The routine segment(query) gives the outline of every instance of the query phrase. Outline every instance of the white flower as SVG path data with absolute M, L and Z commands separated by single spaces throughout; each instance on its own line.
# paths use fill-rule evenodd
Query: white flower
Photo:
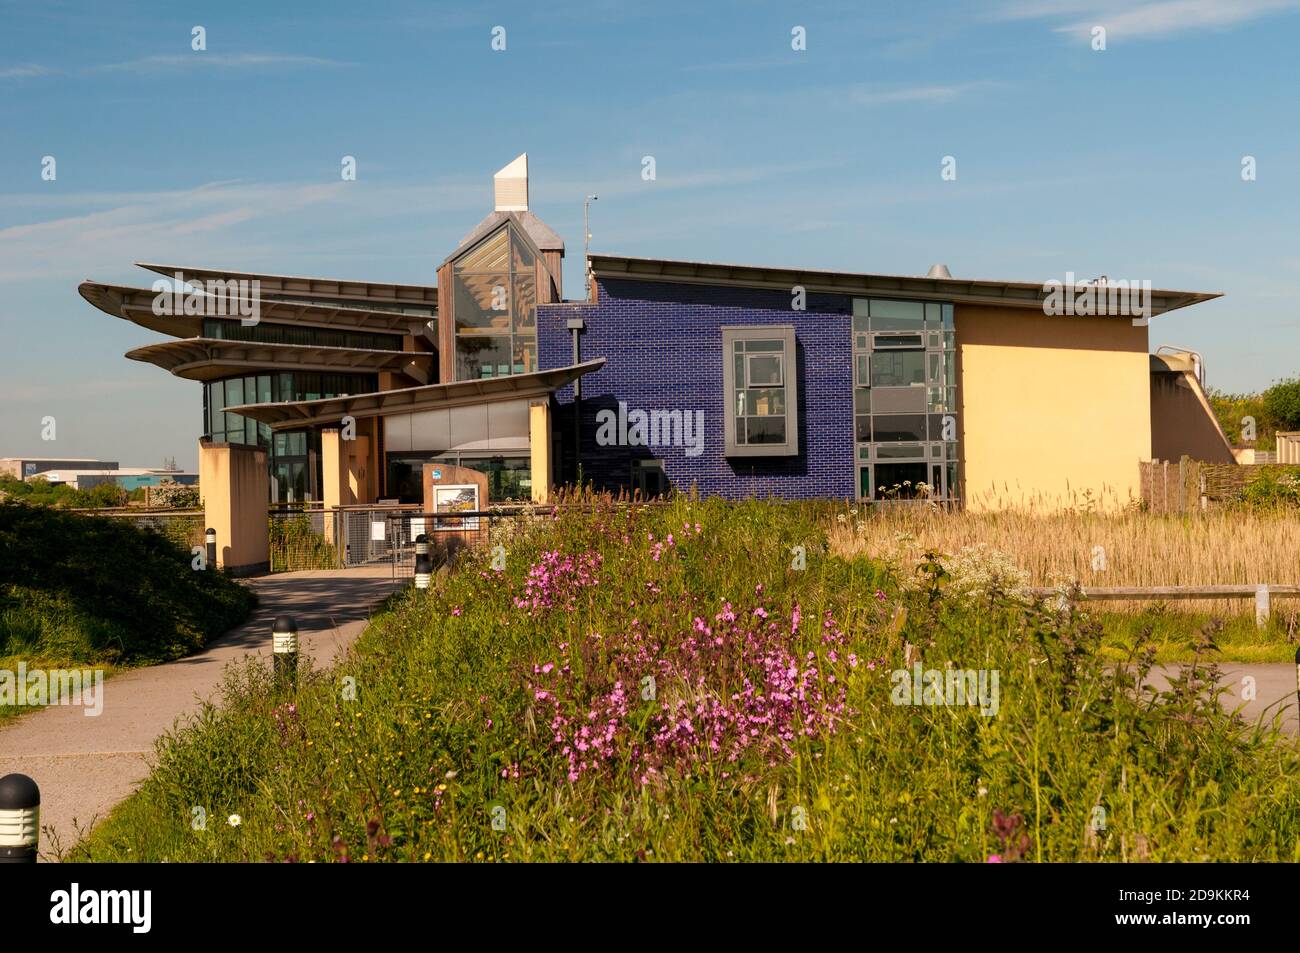
M 242 820 L 239 814 L 231 814 L 227 820 L 228 825 L 232 827 L 236 827 L 241 826 Z

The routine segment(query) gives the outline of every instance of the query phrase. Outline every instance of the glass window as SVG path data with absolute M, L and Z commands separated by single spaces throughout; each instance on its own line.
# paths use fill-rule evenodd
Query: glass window
M 783 357 L 779 354 L 747 354 L 747 372 L 746 381 L 749 386 L 783 386 Z
M 509 335 L 501 336 L 480 336 L 459 338 L 457 342 L 457 380 L 466 380 L 491 377 L 509 374 L 512 361 L 511 346 L 511 339 Z
M 498 502 L 528 500 L 531 496 L 531 460 L 527 457 L 507 457 L 503 456 L 483 457 L 461 456 L 460 465 L 484 473 L 488 478 L 488 502 Z
M 725 454 L 732 455 L 771 456 L 797 454 L 798 450 L 794 329 L 790 326 L 723 328 L 723 352 L 733 356 L 724 365 L 724 385 L 727 395 L 725 429 Z
M 924 319 L 924 305 L 920 302 L 872 298 L 870 302 L 870 318 L 871 330 L 876 331 L 901 330 L 922 330 Z
M 924 336 L 920 334 L 907 334 L 885 333 L 873 335 L 872 345 L 874 349 L 915 348 L 925 348 Z
M 877 448 L 877 459 L 919 459 L 925 457 L 925 448 L 919 444 L 896 444 L 894 445 L 883 445 Z
M 919 351 L 877 352 L 870 354 L 871 378 L 871 386 L 907 386 L 924 383 L 925 365 L 925 353 Z
M 926 495 L 928 471 L 928 465 L 922 461 L 914 463 L 892 463 L 875 465 L 875 475 L 876 499 L 915 499 Z
M 926 414 L 878 414 L 873 416 L 873 441 L 880 442 L 921 441 L 926 440 Z
M 537 293 L 537 259 L 527 240 L 506 224 L 461 255 L 453 265 L 452 306 L 456 340 L 456 379 L 463 380 L 537 371 L 536 317 Z

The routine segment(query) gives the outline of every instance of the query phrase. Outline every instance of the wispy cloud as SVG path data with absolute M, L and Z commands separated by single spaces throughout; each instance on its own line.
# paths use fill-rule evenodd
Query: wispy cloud
M 999 85 L 992 81 L 985 80 L 957 84 L 921 85 L 886 89 L 874 87 L 855 87 L 850 94 L 851 101 L 860 105 L 874 106 L 907 103 L 944 103 L 953 101 L 974 92 L 992 88 Z
M 997 13 L 998 18 L 1010 20 L 1039 19 L 1064 19 L 1070 21 L 1054 26 L 1055 31 L 1086 36 L 1096 26 L 1104 26 L 1109 37 L 1130 38 L 1157 38 L 1199 29 L 1224 29 L 1257 19 L 1300 9 L 1300 0 L 1163 0 L 1135 3 L 1119 0 L 1016 0 L 1002 6 Z
M 262 53 L 220 54 L 197 51 L 187 54 L 157 55 L 133 60 L 90 67 L 88 72 L 114 72 L 147 73 L 183 69 L 243 69 L 269 67 L 340 67 L 352 65 L 346 62 L 318 57 L 293 54 Z
M 36 64 L 22 64 L 8 67 L 0 67 L 0 80 L 11 79 L 23 79 L 38 78 L 53 75 L 57 72 L 47 67 Z

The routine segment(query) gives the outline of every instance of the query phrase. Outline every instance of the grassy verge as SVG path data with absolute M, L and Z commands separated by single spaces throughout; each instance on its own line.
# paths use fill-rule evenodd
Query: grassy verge
M 1105 660 L 1103 625 L 960 583 L 933 559 L 907 578 L 864 556 L 828 556 L 820 516 L 803 507 L 680 501 L 655 511 L 624 511 L 590 498 L 503 541 L 506 568 L 494 569 L 492 551 L 472 556 L 429 593 L 408 592 L 364 635 L 337 669 L 316 674 L 291 694 L 254 664 L 229 672 L 224 701 L 160 741 L 152 776 L 67 859 L 169 861 L 926 860 L 1296 860 L 1300 843 L 1300 759 L 1291 740 L 1268 728 L 1244 728 L 1199 689 L 1215 675 L 1202 638 L 1196 665 L 1162 695 L 1138 689 L 1156 651 L 1141 629 L 1121 665 Z M 983 692 L 974 706 L 907 688 L 918 663 L 923 671 L 970 670 Z
M 50 508 L 0 503 L 0 645 L 0 670 L 15 672 L 20 662 L 28 668 L 103 668 L 107 674 L 115 669 L 170 661 L 200 649 L 210 639 L 243 622 L 253 605 L 253 594 L 221 573 L 194 571 L 189 550 L 173 540 L 122 521 L 66 513 Z M 0 721 L 15 717 L 30 707 L 0 703 Z

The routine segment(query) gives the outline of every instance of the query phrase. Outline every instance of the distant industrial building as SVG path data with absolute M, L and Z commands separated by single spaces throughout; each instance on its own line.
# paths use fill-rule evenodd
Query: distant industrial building
M 90 458 L 30 457 L 0 457 L 0 476 L 23 480 L 35 475 L 60 468 L 68 470 L 116 470 L 119 466 L 118 461 L 107 461 Z
M 43 471 L 28 479 L 43 479 L 52 484 L 63 484 L 79 490 L 87 490 L 104 483 L 114 483 L 123 489 L 129 491 L 144 487 L 155 487 L 166 481 L 184 485 L 196 485 L 200 476 L 196 473 L 166 469 L 144 468 L 113 468 L 99 469 L 63 469 Z

